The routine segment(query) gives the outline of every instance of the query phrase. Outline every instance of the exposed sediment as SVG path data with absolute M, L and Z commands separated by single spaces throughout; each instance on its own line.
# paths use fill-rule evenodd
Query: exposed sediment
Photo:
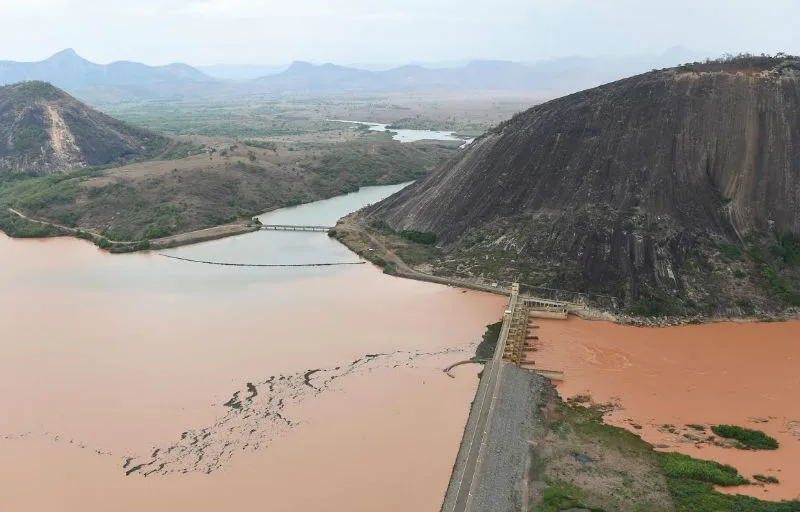
M 360 374 L 384 367 L 413 367 L 420 358 L 462 351 L 463 347 L 454 347 L 437 352 L 399 351 L 390 353 L 368 354 L 345 365 L 324 369 L 313 369 L 292 374 L 272 376 L 261 382 L 248 382 L 241 390 L 237 390 L 224 405 L 228 411 L 212 425 L 182 432 L 176 441 L 156 447 L 151 454 L 144 456 L 126 456 L 122 467 L 127 475 L 139 474 L 144 476 L 194 472 L 210 473 L 221 468 L 239 451 L 254 451 L 266 446 L 278 437 L 299 424 L 300 420 L 286 412 L 290 407 L 315 397 L 331 389 L 334 382 L 347 376 Z

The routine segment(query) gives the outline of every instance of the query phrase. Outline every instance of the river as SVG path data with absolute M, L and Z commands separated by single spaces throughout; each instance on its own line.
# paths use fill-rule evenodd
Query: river
M 229 506 L 241 510 L 419 511 L 439 509 L 475 388 L 477 367 L 461 367 L 455 380 L 442 375 L 442 368 L 469 355 L 485 326 L 502 315 L 505 298 L 387 276 L 371 265 L 317 268 L 232 268 L 182 262 L 151 254 L 110 255 L 79 239 L 16 240 L 0 235 L 0 434 L 0 510 L 106 511 L 111 510 L 215 510 Z M 252 263 L 357 261 L 357 257 L 323 233 L 260 232 L 164 251 L 185 258 Z M 265 214 L 262 222 L 331 224 L 339 217 L 400 189 L 396 187 L 367 188 L 346 196 Z
M 571 318 L 567 321 L 537 320 L 540 349 L 532 355 L 539 367 L 565 371 L 565 380 L 558 386 L 563 398 L 588 394 L 598 403 L 614 403 L 617 407 L 605 417 L 611 423 L 631 430 L 662 449 L 679 451 L 701 459 L 709 459 L 733 465 L 749 479 L 755 474 L 776 476 L 781 485 L 735 487 L 725 491 L 774 500 L 800 498 L 800 346 L 800 322 L 762 323 L 724 323 L 662 328 L 641 328 Z M 696 438 L 709 435 L 708 425 L 732 424 L 763 431 L 780 441 L 780 449 L 773 451 L 752 451 L 718 447 L 708 443 L 695 444 L 684 433 Z M 707 430 L 702 436 L 688 424 L 704 425 Z
M 402 143 L 407 143 L 425 140 L 458 141 L 462 142 L 461 148 L 465 147 L 475 140 L 472 138 L 467 138 L 459 136 L 454 132 L 450 131 L 422 130 L 389 128 L 390 125 L 378 123 L 346 120 L 332 120 L 330 121 L 368 126 L 370 131 L 384 132 L 388 132 L 392 134 L 392 138 Z

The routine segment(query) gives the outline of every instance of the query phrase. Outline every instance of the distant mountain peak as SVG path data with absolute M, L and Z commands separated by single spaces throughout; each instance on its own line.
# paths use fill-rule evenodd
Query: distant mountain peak
M 48 60 L 54 60 L 58 59 L 59 60 L 74 59 L 85 60 L 72 48 L 67 48 L 52 55 Z
M 0 74 L 0 86 L 23 81 L 38 80 L 52 83 L 58 87 L 73 90 L 86 87 L 101 86 L 135 86 L 167 82 L 208 81 L 208 77 L 196 69 L 182 64 L 174 64 L 166 66 L 152 66 L 130 61 L 119 61 L 108 64 L 96 64 L 82 57 L 72 48 L 67 48 L 54 54 L 45 60 L 36 62 L 24 62 L 4 61 Z
M 314 64 L 306 61 L 293 61 L 289 67 L 286 71 L 287 72 L 302 70 L 302 71 L 314 68 Z

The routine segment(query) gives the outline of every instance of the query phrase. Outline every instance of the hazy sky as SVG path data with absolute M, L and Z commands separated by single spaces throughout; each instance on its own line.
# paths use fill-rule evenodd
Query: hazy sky
M 716 54 L 733 51 L 800 53 L 800 38 L 795 25 L 800 17 L 800 0 L 330 0 L 0 0 L 0 60 L 40 60 L 68 46 L 91 61 L 135 60 L 155 65 L 178 61 L 196 65 L 219 63 L 281 63 L 296 60 L 345 63 L 394 63 L 485 58 L 532 61 L 568 55 L 659 53 L 674 45 Z

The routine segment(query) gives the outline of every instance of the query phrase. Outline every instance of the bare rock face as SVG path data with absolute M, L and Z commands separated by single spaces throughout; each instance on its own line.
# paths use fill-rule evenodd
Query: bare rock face
M 368 210 L 365 215 L 373 222 L 380 219 L 396 230 L 411 229 L 434 232 L 446 251 L 437 268 L 444 273 L 481 275 L 480 259 L 497 258 L 502 262 L 496 274 L 527 279 L 538 284 L 609 293 L 633 302 L 646 297 L 692 304 L 703 301 L 705 311 L 748 296 L 766 303 L 775 298 L 769 290 L 755 291 L 761 284 L 751 279 L 739 286 L 728 283 L 733 272 L 749 263 L 743 252 L 749 241 L 779 234 L 793 243 L 800 230 L 800 65 L 774 59 L 761 68 L 707 70 L 685 67 L 648 73 L 575 94 L 530 108 L 483 136 L 443 168 Z M 748 261 L 754 265 L 773 265 L 766 261 Z M 719 257 L 722 249 L 733 261 Z
M 23 172 L 43 174 L 91 166 L 125 162 L 151 154 L 166 145 L 166 138 L 147 131 L 131 127 L 85 105 L 54 86 L 43 82 L 25 82 L 0 88 L 0 172 Z

